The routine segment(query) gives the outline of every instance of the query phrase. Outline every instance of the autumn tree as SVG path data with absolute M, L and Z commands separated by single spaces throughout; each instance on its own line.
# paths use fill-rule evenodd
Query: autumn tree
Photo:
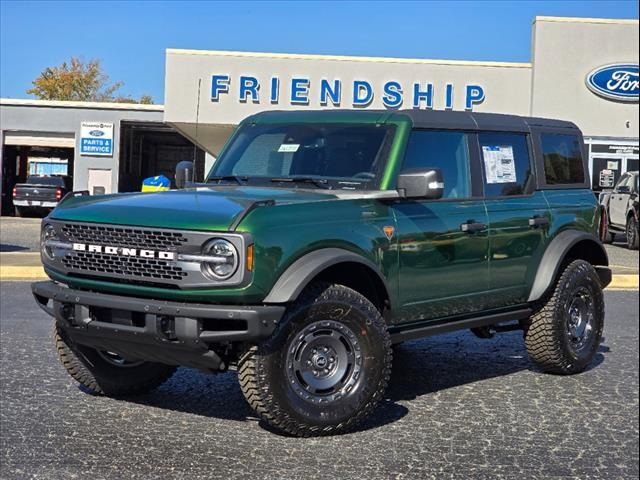
M 148 95 L 143 95 L 138 101 L 130 96 L 114 95 L 123 86 L 123 82 L 110 83 L 108 75 L 103 71 L 100 60 L 94 59 L 87 62 L 73 56 L 69 62 L 65 62 L 58 66 L 45 68 L 33 82 L 33 88 L 26 90 L 28 94 L 35 95 L 38 99 L 49 100 L 84 101 L 139 103 L 153 104 L 153 99 Z

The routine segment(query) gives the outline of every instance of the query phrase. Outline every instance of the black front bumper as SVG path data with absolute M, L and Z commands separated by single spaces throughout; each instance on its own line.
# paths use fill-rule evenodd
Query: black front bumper
M 50 281 L 32 283 L 32 291 L 39 306 L 55 318 L 58 325 L 73 342 L 102 350 L 115 352 L 126 358 L 201 368 L 220 370 L 226 367 L 217 352 L 220 346 L 233 342 L 257 342 L 271 335 L 285 311 L 285 306 L 228 306 L 171 302 L 121 296 L 71 289 Z

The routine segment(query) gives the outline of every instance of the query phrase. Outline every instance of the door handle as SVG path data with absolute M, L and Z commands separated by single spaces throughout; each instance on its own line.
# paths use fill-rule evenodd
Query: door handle
M 549 225 L 550 222 L 548 218 L 544 217 L 539 217 L 535 216 L 531 218 L 529 218 L 528 223 L 530 227 L 535 228 L 543 226 Z
M 460 230 L 465 233 L 475 233 L 481 231 L 486 230 L 487 227 L 486 224 L 476 222 L 472 220 L 469 221 L 460 225 Z

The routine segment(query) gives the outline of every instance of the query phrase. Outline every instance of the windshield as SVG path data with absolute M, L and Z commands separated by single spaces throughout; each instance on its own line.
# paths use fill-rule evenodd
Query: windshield
M 276 125 L 253 124 L 242 126 L 231 143 L 212 168 L 207 181 L 227 181 L 231 179 L 260 183 L 264 182 L 277 183 L 283 182 L 304 184 L 304 188 L 313 187 L 374 189 L 384 166 L 395 127 L 387 125 L 280 124 Z

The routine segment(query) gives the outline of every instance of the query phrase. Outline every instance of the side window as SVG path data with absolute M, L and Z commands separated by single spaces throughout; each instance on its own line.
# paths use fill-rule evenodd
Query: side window
M 618 190 L 620 186 L 622 186 L 627 185 L 629 178 L 629 176 L 625 174 L 620 178 L 614 188 L 614 190 Z
M 629 192 L 633 192 L 635 188 L 636 180 L 633 175 L 629 174 L 626 174 L 619 182 L 616 188 L 621 187 L 619 186 L 624 186 L 628 187 L 629 191 Z
M 485 176 L 484 183 L 485 197 L 493 197 L 529 194 L 533 178 L 527 138 L 526 134 L 481 132 L 479 136 L 479 140 Z
M 411 134 L 403 165 L 403 170 L 414 168 L 439 168 L 442 172 L 445 187 L 443 198 L 467 198 L 471 196 L 469 165 L 468 135 L 464 132 L 415 130 Z
M 581 148 L 581 143 L 578 137 L 574 135 L 552 134 L 548 134 L 542 133 L 541 139 L 546 181 L 547 185 L 584 183 L 585 179 Z

